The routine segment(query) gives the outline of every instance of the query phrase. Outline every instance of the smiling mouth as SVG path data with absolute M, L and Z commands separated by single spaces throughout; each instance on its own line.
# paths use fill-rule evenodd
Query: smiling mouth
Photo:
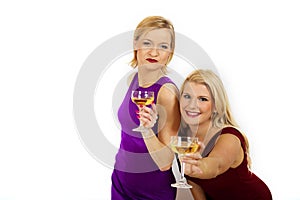
M 187 116 L 190 117 L 196 117 L 200 116 L 200 113 L 198 112 L 185 111 Z
M 157 60 L 149 58 L 146 59 L 146 60 L 151 63 L 155 63 L 158 62 Z

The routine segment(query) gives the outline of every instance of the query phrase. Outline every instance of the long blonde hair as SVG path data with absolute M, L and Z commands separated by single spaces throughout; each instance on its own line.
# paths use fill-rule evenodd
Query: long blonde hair
M 180 95 L 182 95 L 185 84 L 189 82 L 192 82 L 205 85 L 209 91 L 211 95 L 213 104 L 213 110 L 211 118 L 212 122 L 212 127 L 219 128 L 223 128 L 227 126 L 231 126 L 239 129 L 237 124 L 233 116 L 229 103 L 228 97 L 225 89 L 223 84 L 221 80 L 213 71 L 209 70 L 198 69 L 192 72 L 185 80 L 181 88 Z M 248 167 L 250 167 L 251 163 L 249 152 L 249 143 L 247 138 L 245 134 L 240 131 L 244 138 L 245 142 L 247 159 L 248 161 Z
M 144 19 L 138 24 L 134 33 L 134 42 L 138 41 L 138 40 L 141 36 L 142 35 L 156 29 L 165 28 L 170 30 L 171 38 L 171 51 L 170 55 L 166 64 L 168 64 L 171 60 L 173 56 L 175 47 L 175 33 L 173 25 L 170 21 L 160 16 L 149 16 Z M 137 60 L 137 51 L 138 50 L 134 49 L 134 56 L 130 63 L 131 66 L 135 68 L 138 65 Z M 166 71 L 166 67 L 162 70 L 165 71 Z

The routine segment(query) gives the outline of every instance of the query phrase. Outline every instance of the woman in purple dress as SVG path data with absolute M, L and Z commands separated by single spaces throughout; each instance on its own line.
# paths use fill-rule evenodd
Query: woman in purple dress
M 140 22 L 134 34 L 134 57 L 130 64 L 139 71 L 133 75 L 130 82 L 129 88 L 119 109 L 118 116 L 121 126 L 121 143 L 116 157 L 115 164 L 112 176 L 111 199 L 116 200 L 136 200 L 140 199 L 147 200 L 174 200 L 176 197 L 176 189 L 171 187 L 171 183 L 176 182 L 171 168 L 174 157 L 174 154 L 168 146 L 171 136 L 176 135 L 180 122 L 180 116 L 178 100 L 178 90 L 175 84 L 166 75 L 166 66 L 172 58 L 174 50 L 175 34 L 173 26 L 169 21 L 162 17 L 158 16 L 152 16 L 146 18 Z M 144 124 L 149 130 L 145 132 L 136 132 L 131 130 L 139 125 L 140 114 L 143 107 L 138 108 L 131 100 L 131 90 L 143 90 L 154 91 L 155 98 L 152 107 L 154 112 L 144 117 L 151 119 L 155 123 L 149 124 Z

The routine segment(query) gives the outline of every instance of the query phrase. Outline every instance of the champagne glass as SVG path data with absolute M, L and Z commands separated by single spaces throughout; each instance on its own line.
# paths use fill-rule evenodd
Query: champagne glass
M 154 100 L 154 93 L 153 91 L 149 91 L 134 90 L 131 94 L 131 98 L 132 102 L 136 104 L 139 108 L 139 109 L 143 106 L 150 105 Z M 147 131 L 147 128 L 144 127 L 141 121 L 139 127 L 133 129 L 133 131 L 137 131 L 142 132 Z
M 199 148 L 198 138 L 194 137 L 174 136 L 172 136 L 171 139 L 171 148 L 174 152 L 178 154 L 179 158 L 189 153 L 195 153 Z M 181 170 L 180 179 L 175 183 L 170 185 L 173 187 L 182 188 L 192 188 L 192 186 L 188 184 L 185 177 L 184 176 L 184 171 L 185 163 L 181 162 Z

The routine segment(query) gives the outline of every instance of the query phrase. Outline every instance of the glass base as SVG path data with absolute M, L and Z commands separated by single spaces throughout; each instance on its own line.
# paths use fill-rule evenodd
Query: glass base
M 188 189 L 193 187 L 192 186 L 185 182 L 178 182 L 170 185 L 173 187 L 180 188 Z
M 139 127 L 132 129 L 132 131 L 141 132 L 148 132 L 149 130 L 149 129 L 142 126 L 139 126 Z

